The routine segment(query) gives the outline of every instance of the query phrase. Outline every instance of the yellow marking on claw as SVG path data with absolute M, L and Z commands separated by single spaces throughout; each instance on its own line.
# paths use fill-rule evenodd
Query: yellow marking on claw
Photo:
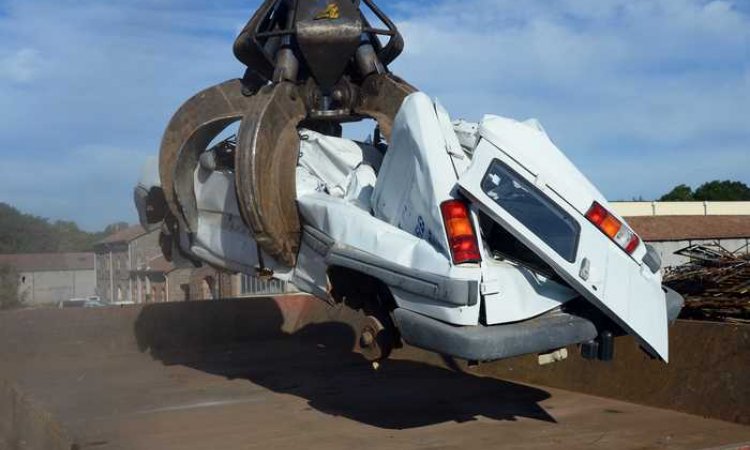
M 314 20 L 332 20 L 340 18 L 340 10 L 337 4 L 332 2 L 328 5 L 324 11 L 315 16 Z

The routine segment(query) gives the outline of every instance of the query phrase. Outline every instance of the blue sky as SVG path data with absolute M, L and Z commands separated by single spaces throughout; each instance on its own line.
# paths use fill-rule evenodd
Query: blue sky
M 680 182 L 694 186 L 714 178 L 750 181 L 750 1 L 658 0 L 503 0 L 421 1 L 391 0 L 378 2 L 399 24 L 408 45 L 392 69 L 443 103 L 455 117 L 477 120 L 485 113 L 540 120 L 553 139 L 610 199 L 655 198 Z M 159 0 L 0 0 L 0 200 L 32 213 L 56 219 L 75 220 L 90 231 L 119 220 L 136 221 L 130 194 L 145 157 L 156 154 L 165 125 L 179 104 L 201 88 L 242 74 L 242 67 L 232 56 L 230 43 L 257 5 L 256 1 Z

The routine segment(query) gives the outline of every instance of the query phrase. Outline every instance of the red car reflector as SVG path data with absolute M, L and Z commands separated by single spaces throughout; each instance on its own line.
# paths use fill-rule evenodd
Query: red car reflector
M 449 244 L 454 264 L 459 264 L 477 262 L 481 262 L 481 255 L 479 250 L 477 237 L 471 219 L 468 209 L 465 203 L 457 200 L 450 200 L 445 202 L 441 205 L 441 209 L 446 229 Z
M 637 249 L 640 244 L 640 239 L 637 235 L 633 235 L 633 236 L 630 241 L 625 248 L 625 250 L 628 254 L 632 254 Z

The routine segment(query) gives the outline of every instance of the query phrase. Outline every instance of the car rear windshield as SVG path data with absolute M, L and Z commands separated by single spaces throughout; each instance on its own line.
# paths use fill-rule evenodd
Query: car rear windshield
M 503 163 L 496 159 L 491 164 L 482 182 L 482 190 L 500 206 L 561 256 L 570 262 L 575 262 L 580 232 L 580 225 L 573 217 L 549 199 L 535 187 Z

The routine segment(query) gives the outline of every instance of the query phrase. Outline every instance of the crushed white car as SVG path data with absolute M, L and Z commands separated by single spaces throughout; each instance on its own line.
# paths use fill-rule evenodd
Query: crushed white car
M 420 92 L 408 95 L 396 117 L 390 143 L 365 144 L 302 129 L 296 184 L 302 235 L 295 267 L 287 267 L 262 252 L 238 207 L 231 146 L 216 147 L 202 153 L 193 171 L 190 202 L 194 205 L 192 233 L 181 232 L 170 257 L 178 261 L 182 255 L 234 272 L 271 276 L 291 282 L 301 290 L 330 301 L 341 300 L 365 311 L 371 320 L 359 339 L 366 356 L 374 360 L 386 357 L 401 341 L 453 357 L 476 361 L 487 361 L 534 353 L 547 353 L 578 343 L 591 358 L 611 359 L 613 335 L 630 334 L 652 355 L 668 362 L 668 326 L 679 314 L 683 298 L 662 286 L 659 257 L 612 209 L 605 198 L 551 141 L 537 121 L 520 122 L 497 116 L 485 116 L 481 123 L 453 122 L 441 105 Z M 158 177 L 151 167 L 136 189 L 136 201 L 143 224 L 151 228 L 165 219 Z

